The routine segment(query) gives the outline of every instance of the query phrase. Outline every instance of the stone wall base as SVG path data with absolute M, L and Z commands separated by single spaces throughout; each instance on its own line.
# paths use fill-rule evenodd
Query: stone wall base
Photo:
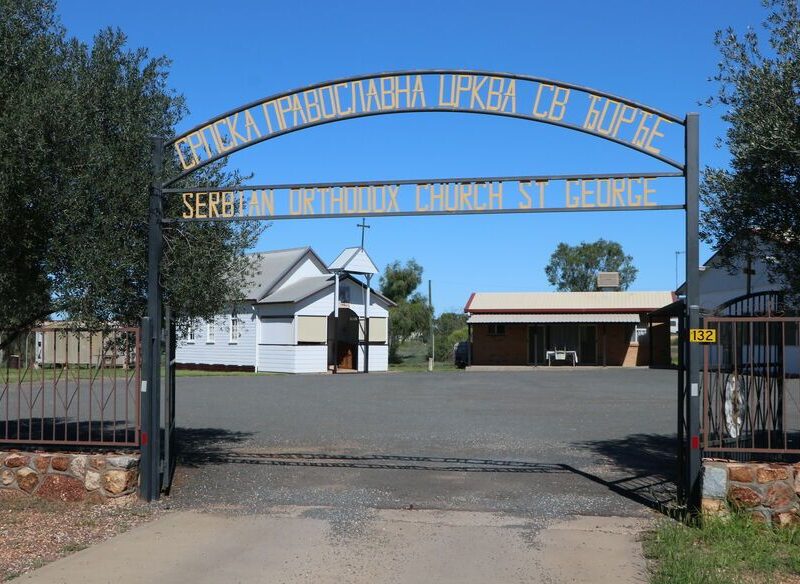
M 800 526 L 800 464 L 738 462 L 716 459 L 704 459 L 702 479 L 702 513 L 706 516 L 725 516 L 734 510 L 748 514 L 755 520 L 769 525 L 782 526 Z
M 85 501 L 97 503 L 121 503 L 136 500 L 139 475 L 139 452 L 96 453 L 92 454 L 59 452 L 0 450 L 0 493 L 13 492 L 50 500 L 67 501 Z

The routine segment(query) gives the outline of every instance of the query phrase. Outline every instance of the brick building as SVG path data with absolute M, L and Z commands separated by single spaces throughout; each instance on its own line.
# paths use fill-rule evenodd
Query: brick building
M 472 293 L 465 307 L 470 335 L 470 361 L 472 365 L 527 365 L 568 364 L 611 366 L 664 366 L 669 364 L 670 352 L 669 322 L 648 323 L 648 314 L 675 301 L 672 292 L 614 292 L 568 292 Z

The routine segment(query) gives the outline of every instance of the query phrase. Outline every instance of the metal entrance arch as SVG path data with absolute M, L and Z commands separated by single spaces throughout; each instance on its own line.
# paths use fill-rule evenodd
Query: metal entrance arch
M 531 76 L 495 72 L 436 69 L 379 73 L 339 79 L 265 97 L 215 117 L 166 143 L 181 170 L 173 177 L 162 177 L 165 145 L 162 139 L 154 139 L 152 160 L 153 180 L 150 193 L 148 250 L 148 323 L 152 324 L 143 344 L 146 366 L 142 394 L 142 442 L 141 497 L 148 501 L 160 497 L 161 474 L 171 463 L 162 464 L 160 386 L 162 305 L 159 280 L 163 224 L 178 221 L 223 221 L 336 217 L 659 210 L 684 209 L 686 230 L 686 306 L 681 318 L 684 329 L 699 327 L 699 257 L 698 234 L 699 212 L 699 115 L 690 112 L 683 119 L 625 98 L 573 84 Z M 444 178 L 335 183 L 253 185 L 234 189 L 211 185 L 187 189 L 173 187 L 177 182 L 200 168 L 240 150 L 283 135 L 324 124 L 369 116 L 423 112 L 463 113 L 502 116 L 554 125 L 592 135 L 637 151 L 672 167 L 675 171 L 580 175 Z M 687 397 L 679 406 L 686 413 L 684 488 L 690 510 L 699 505 L 700 444 L 699 345 L 684 343 L 682 350 L 684 367 L 678 373 L 679 394 Z M 652 180 L 680 177 L 684 182 L 684 200 L 679 204 L 658 204 L 648 199 Z M 163 217 L 163 196 L 181 194 L 186 210 L 181 217 Z M 563 206 L 548 206 L 546 190 L 551 181 L 564 181 L 566 196 Z M 503 185 L 516 182 L 521 197 L 513 207 L 503 206 Z M 399 189 L 416 186 L 416 208 L 400 206 Z M 275 192 L 288 191 L 283 210 L 275 202 Z M 430 204 L 420 204 L 420 192 L 430 192 Z

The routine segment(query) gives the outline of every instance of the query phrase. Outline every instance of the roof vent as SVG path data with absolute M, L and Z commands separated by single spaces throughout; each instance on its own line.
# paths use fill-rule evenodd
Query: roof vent
M 601 291 L 617 291 L 620 287 L 620 283 L 619 272 L 597 272 L 597 289 Z

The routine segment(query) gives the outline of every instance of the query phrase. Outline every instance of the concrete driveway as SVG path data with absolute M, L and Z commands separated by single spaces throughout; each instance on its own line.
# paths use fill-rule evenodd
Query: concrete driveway
M 163 518 L 20 578 L 33 583 L 241 582 L 246 583 L 392 582 L 503 583 L 634 583 L 648 580 L 638 535 L 656 517 L 652 507 L 669 501 L 674 492 L 675 373 L 664 370 L 560 370 L 519 372 L 179 378 L 177 387 L 181 453 L 172 493 L 164 501 L 173 510 Z

